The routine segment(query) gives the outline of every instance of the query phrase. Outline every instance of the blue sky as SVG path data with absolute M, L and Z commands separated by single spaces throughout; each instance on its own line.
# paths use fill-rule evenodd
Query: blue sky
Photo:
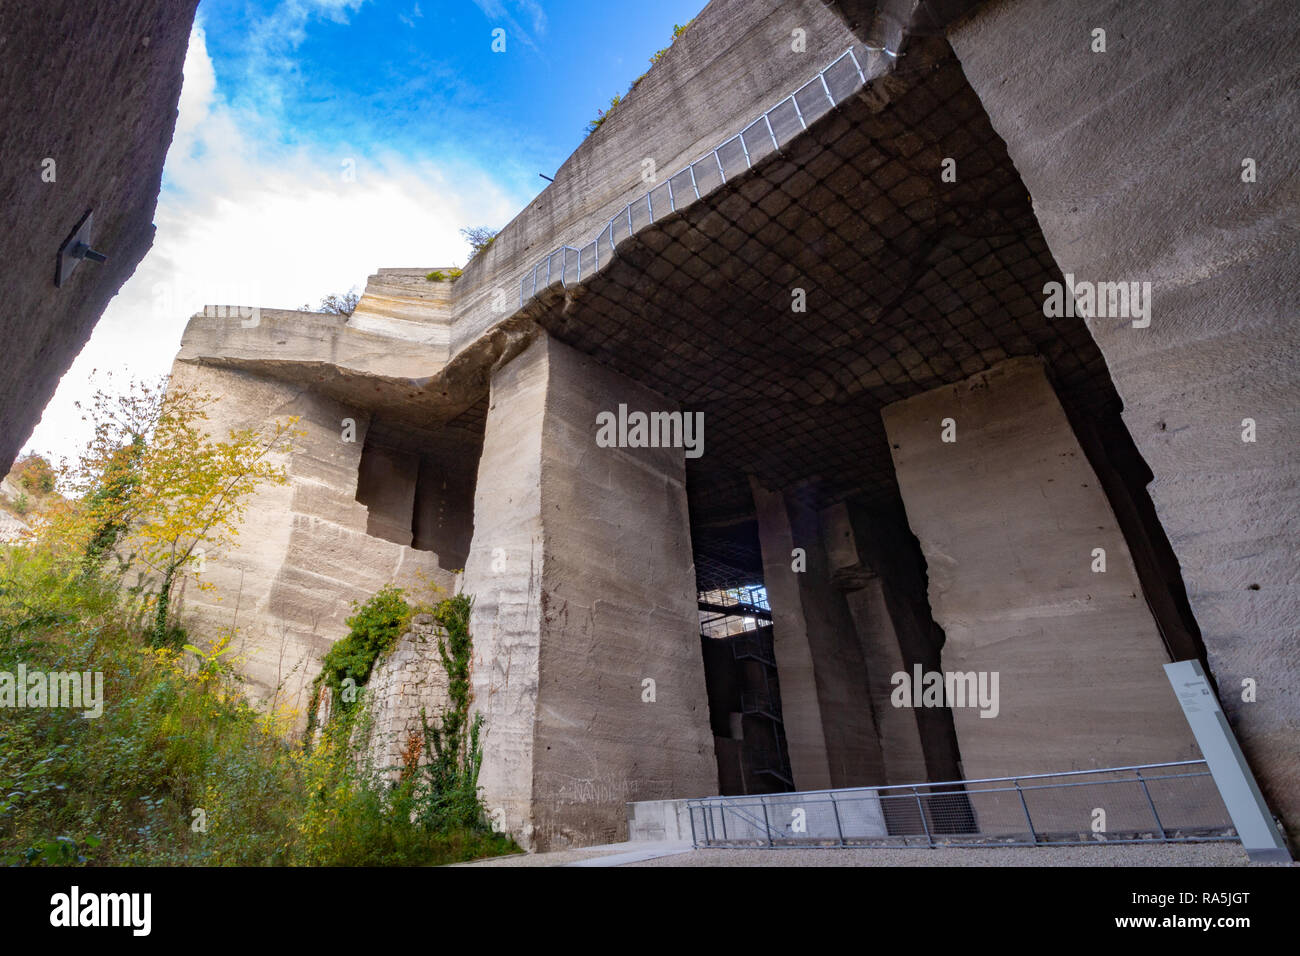
M 693 18 L 704 0 L 518 2 L 514 0 L 293 0 L 202 0 L 199 10 L 218 87 L 233 108 L 257 114 L 268 124 L 265 134 L 287 144 L 365 155 L 380 146 L 401 154 L 491 170 L 502 188 L 525 202 L 545 185 L 536 173 L 551 174 L 581 141 L 585 126 L 608 101 L 648 67 L 648 56 L 670 42 L 673 26 Z M 493 29 L 505 29 L 505 52 L 493 52 Z
M 464 264 L 469 250 L 458 229 L 468 226 L 503 227 L 547 184 L 537 173 L 552 174 L 583 139 L 586 124 L 648 67 L 648 57 L 670 43 L 674 24 L 690 21 L 705 0 L 656 0 L 646 3 L 588 0 L 201 0 L 187 53 L 176 130 L 163 172 L 154 246 L 105 312 L 88 343 L 60 384 L 26 448 L 70 458 L 88 437 L 75 403 L 91 396 L 107 370 L 118 384 L 133 378 L 154 381 L 170 369 L 187 319 L 208 304 L 295 308 L 350 289 L 360 290 L 378 267 L 430 267 Z M 495 29 L 505 30 L 505 52 L 492 51 Z

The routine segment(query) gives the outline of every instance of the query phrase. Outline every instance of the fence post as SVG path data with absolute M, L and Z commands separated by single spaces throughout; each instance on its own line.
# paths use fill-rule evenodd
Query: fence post
M 1033 845 L 1038 846 L 1037 836 L 1032 823 L 1030 812 L 1021 787 L 1018 780 L 1014 780 L 1016 790 L 1025 813 Z
M 1139 768 L 1135 772 L 1136 776 L 1142 787 L 1142 789 L 1152 813 L 1161 836 L 1161 842 L 1168 842 L 1168 837 L 1148 788 L 1147 783 Z
M 832 108 L 836 105 L 834 97 L 830 91 L 824 75 L 825 71 L 822 71 L 818 76 L 824 91 Z
M 770 825 L 766 801 L 760 796 L 760 805 L 762 806 L 764 823 L 768 844 L 769 848 L 774 845 L 772 837 L 771 825 Z
M 835 798 L 834 792 L 829 793 L 837 829 L 838 846 L 842 847 L 846 846 L 840 816 L 838 812 L 838 807 Z
M 928 846 L 933 849 L 935 845 L 927 820 L 924 807 L 916 787 L 911 787 L 913 794 L 916 799 L 921 821 L 922 822 Z
M 699 848 L 698 847 L 694 817 L 694 807 L 688 803 L 688 813 L 691 827 L 692 843 L 693 849 Z

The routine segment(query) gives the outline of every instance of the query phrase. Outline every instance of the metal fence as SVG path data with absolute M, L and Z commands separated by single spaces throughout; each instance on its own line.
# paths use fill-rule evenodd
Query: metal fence
M 708 798 L 686 802 L 695 847 L 920 846 L 963 845 L 968 846 L 1221 841 L 1238 839 L 1204 759 L 1093 770 L 908 785 Z
M 818 119 L 865 84 L 865 75 L 851 47 L 836 60 L 794 92 L 785 97 L 734 136 L 628 204 L 608 221 L 598 235 L 583 247 L 561 246 L 539 260 L 520 281 L 520 307 L 536 293 L 557 282 L 566 287 L 599 269 L 602 255 L 611 258 L 618 243 L 642 228 L 715 189 L 750 168 L 758 160 L 782 147 Z

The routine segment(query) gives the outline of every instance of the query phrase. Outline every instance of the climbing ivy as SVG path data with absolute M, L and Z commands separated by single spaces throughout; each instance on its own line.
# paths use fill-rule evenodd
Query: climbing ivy
M 354 614 L 346 620 L 349 630 L 348 635 L 334 644 L 324 656 L 321 669 L 314 682 L 308 721 L 308 740 L 317 723 L 317 709 L 321 687 L 328 687 L 332 695 L 336 713 L 347 710 L 354 701 L 344 699 L 340 692 L 349 677 L 354 688 L 366 684 L 376 662 L 393 647 L 408 627 L 413 611 L 402 588 L 390 584 L 383 587 L 362 605 L 352 602 Z
M 448 703 L 433 720 L 422 710 L 423 737 L 405 743 L 401 778 L 386 795 L 395 813 L 406 814 L 426 830 L 440 832 L 464 829 L 479 831 L 488 829 L 477 786 L 483 758 L 481 714 L 470 718 L 472 637 L 468 626 L 474 599 L 459 593 L 428 609 L 437 626 L 437 646 L 440 662 L 448 677 Z M 315 682 L 308 731 L 309 745 L 317 723 L 316 706 L 321 687 L 329 687 L 335 704 L 326 734 L 332 740 L 352 740 L 358 713 L 364 710 L 360 695 L 354 702 L 343 699 L 340 692 L 349 677 L 357 688 L 366 683 L 378 661 L 389 652 L 409 626 L 414 610 L 402 589 L 389 584 L 378 592 L 348 618 L 349 634 L 333 646 L 323 659 L 322 669 Z
M 449 681 L 449 702 L 436 721 L 430 721 L 422 711 L 426 752 L 430 758 L 424 769 L 429 796 L 422 806 L 423 823 L 434 829 L 449 827 L 483 827 L 484 823 L 477 782 L 483 756 L 480 735 L 483 718 L 481 714 L 470 717 L 471 690 L 470 665 L 472 646 L 469 623 L 473 600 L 469 595 L 459 594 L 441 601 L 432 613 L 441 630 L 438 636 L 438 652 Z

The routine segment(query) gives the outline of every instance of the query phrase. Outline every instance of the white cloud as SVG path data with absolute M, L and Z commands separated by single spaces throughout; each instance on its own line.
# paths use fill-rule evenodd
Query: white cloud
M 540 51 L 531 34 L 515 19 L 501 0 L 472 0 L 490 22 L 497 24 L 504 23 L 508 29 L 507 36 L 511 39 L 518 39 L 535 52 Z M 546 33 L 548 21 L 544 11 L 535 0 L 515 0 L 515 6 L 519 8 L 521 15 L 527 16 L 532 22 L 533 33 L 540 37 Z
M 424 17 L 417 1 L 409 14 L 399 12 L 398 17 L 399 21 L 411 28 L 416 28 L 416 19 Z
M 234 110 L 220 96 L 201 28 L 196 27 L 190 41 L 175 137 L 167 161 L 157 212 L 155 245 L 106 310 L 86 347 L 63 379 L 26 447 L 71 456 L 88 436 L 73 403 L 94 392 L 87 379 L 93 369 L 112 370 L 115 378 L 155 378 L 169 371 L 187 319 L 208 304 L 249 305 L 287 309 L 359 286 L 380 266 L 435 267 L 463 260 L 466 250 L 460 226 L 507 222 L 521 204 L 483 171 L 464 164 L 449 166 L 373 150 L 286 148 L 263 142 L 253 131 L 267 128 L 264 117 Z M 315 6 L 351 7 L 347 1 Z
M 519 5 L 524 13 L 529 15 L 532 20 L 534 32 L 539 35 L 545 35 L 547 27 L 547 17 L 541 5 L 535 0 L 519 0 Z
M 284 0 L 271 14 L 255 22 L 248 38 L 248 46 L 258 53 L 263 54 L 298 48 L 305 38 L 307 25 L 314 16 L 338 23 L 347 23 L 351 15 L 364 6 L 367 0 Z

